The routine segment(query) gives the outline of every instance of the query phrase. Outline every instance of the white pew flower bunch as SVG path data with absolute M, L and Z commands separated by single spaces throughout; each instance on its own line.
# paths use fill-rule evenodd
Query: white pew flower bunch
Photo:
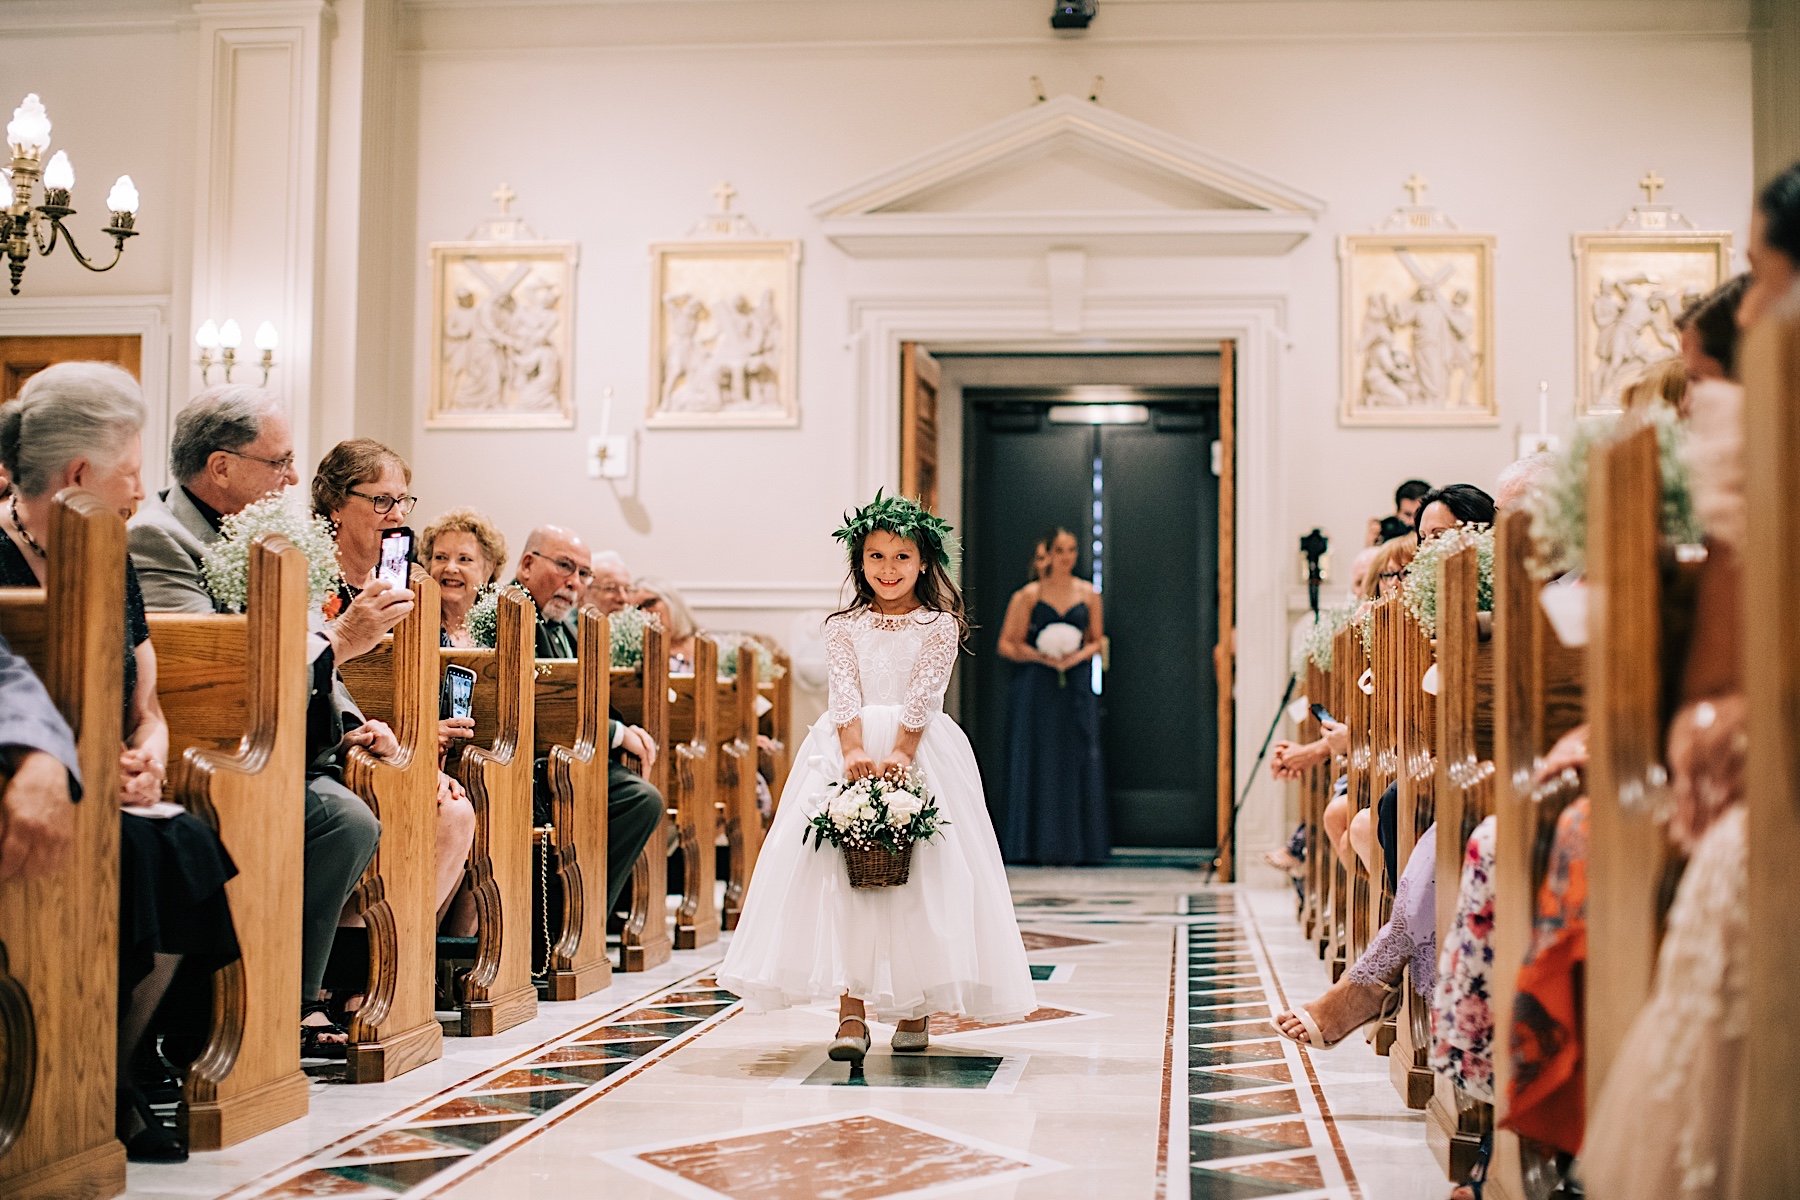
M 637 669 L 643 665 L 645 631 L 647 627 L 661 628 L 660 621 L 653 615 L 639 608 L 627 608 L 609 617 L 611 667 L 623 669 Z
M 1332 666 L 1333 644 L 1336 634 L 1352 621 L 1357 613 L 1354 601 L 1339 606 L 1320 609 L 1314 622 L 1308 625 L 1294 656 L 1291 666 L 1296 674 L 1304 672 L 1309 661 L 1327 672 Z
M 1494 592 L 1494 531 L 1489 525 L 1467 525 L 1447 531 L 1421 545 L 1403 577 L 1402 602 L 1428 636 L 1436 637 L 1441 564 L 1465 547 L 1474 546 L 1477 556 L 1477 610 L 1492 612 Z
M 1645 421 L 1656 430 L 1661 486 L 1661 533 L 1665 543 L 1676 545 L 1700 542 L 1702 535 L 1685 453 L 1687 433 L 1674 409 L 1656 404 L 1639 416 L 1635 413 L 1592 419 L 1579 424 L 1566 449 L 1559 453 L 1544 485 L 1528 499 L 1534 550 L 1530 567 L 1540 581 L 1584 572 L 1587 546 L 1589 463 L 1593 448 L 1617 437 L 1628 421 Z
M 466 618 L 466 626 L 472 639 L 477 646 L 491 649 L 497 647 L 498 615 L 501 586 L 490 583 L 479 590 Z M 529 592 L 515 582 L 504 586 L 515 591 L 535 607 Z
M 829 844 L 843 851 L 852 887 L 894 886 L 905 883 L 913 844 L 930 840 L 949 822 L 943 819 L 921 772 L 911 767 L 898 779 L 870 776 L 853 782 L 838 780 L 827 783 L 824 806 L 810 818 L 803 831 L 803 841 L 812 840 L 815 850 Z
M 777 679 L 785 675 L 786 671 L 763 644 L 753 637 L 741 634 L 722 634 L 717 637 L 720 648 L 718 676 L 723 679 L 736 679 L 740 663 L 739 655 L 747 650 L 754 661 L 759 682 Z
M 335 543 L 328 521 L 280 495 L 272 495 L 224 518 L 220 525 L 221 538 L 204 552 L 201 567 L 206 586 L 218 604 L 227 611 L 242 612 L 247 608 L 250 550 L 257 538 L 264 534 L 279 534 L 301 551 L 308 563 L 307 577 L 310 608 L 319 608 L 335 595 L 341 579 Z

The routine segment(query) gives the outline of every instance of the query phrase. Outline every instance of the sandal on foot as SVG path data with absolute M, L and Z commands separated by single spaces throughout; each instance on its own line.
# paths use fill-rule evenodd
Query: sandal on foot
M 1278 1018 L 1268 1022 L 1278 1036 L 1294 1042 L 1298 1045 L 1322 1049 L 1335 1045 L 1336 1041 L 1326 1041 L 1317 1023 L 1303 1006 L 1299 1006 L 1281 1015 L 1292 1016 L 1300 1022 L 1306 1037 L 1296 1037 L 1283 1028 Z
M 848 1062 L 859 1065 L 866 1056 L 870 1048 L 870 1038 L 866 1022 L 859 1018 L 848 1017 L 840 1020 L 839 1033 L 828 1048 L 828 1056 L 831 1060 Z M 858 1035 L 845 1034 L 845 1027 L 853 1023 L 862 1029 L 862 1033 Z
M 301 1029 L 301 1058 L 346 1061 L 349 1040 L 348 1031 L 330 1018 L 328 1003 L 321 1001 L 303 1007 Z
M 906 1053 L 924 1052 L 929 1047 L 929 1018 L 926 1018 L 920 1029 L 912 1030 L 897 1027 L 890 1042 L 893 1051 Z

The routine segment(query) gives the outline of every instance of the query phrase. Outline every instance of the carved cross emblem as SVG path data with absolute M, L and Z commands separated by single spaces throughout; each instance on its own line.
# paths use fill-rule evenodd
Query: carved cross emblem
M 1665 187 L 1666 181 L 1652 169 L 1646 172 L 1637 185 L 1644 192 L 1647 204 L 1654 204 L 1656 200 L 1656 194 Z
M 1422 196 L 1429 186 L 1429 181 L 1415 172 L 1403 183 L 1402 187 L 1410 193 L 1412 205 L 1417 206 L 1421 203 Z

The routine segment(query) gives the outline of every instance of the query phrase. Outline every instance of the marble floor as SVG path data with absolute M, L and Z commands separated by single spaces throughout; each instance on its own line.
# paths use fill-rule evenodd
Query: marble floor
M 750 1015 L 710 977 L 724 946 L 680 953 L 656 972 L 615 976 L 611 989 L 573 1004 L 544 1005 L 537 1020 L 493 1039 L 447 1039 L 444 1060 L 383 1085 L 350 1086 L 317 1068 L 310 1117 L 227 1151 L 198 1155 L 183 1167 L 132 1167 L 130 1196 L 289 1200 L 296 1197 L 561 1197 L 572 1184 L 605 1196 L 730 1198 L 983 1196 L 1232 1198 L 1274 1196 L 1425 1200 L 1449 1192 L 1425 1147 L 1422 1116 L 1401 1106 L 1382 1060 L 1357 1038 L 1324 1053 L 1304 1052 L 1268 1032 L 1269 1013 L 1323 989 L 1326 972 L 1294 924 L 1291 895 L 1275 890 L 1207 886 L 1196 870 L 1118 867 L 1083 871 L 1019 870 L 1011 877 L 1040 1005 L 1026 1020 L 999 1026 L 937 1019 L 928 1055 L 893 1055 L 877 1022 L 874 1051 L 858 1074 L 823 1057 L 836 1020 L 828 1008 Z

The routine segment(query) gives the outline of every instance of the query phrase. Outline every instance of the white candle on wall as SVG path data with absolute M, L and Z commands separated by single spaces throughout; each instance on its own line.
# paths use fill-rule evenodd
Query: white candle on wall
M 1547 437 L 1549 432 L 1548 427 L 1549 397 L 1549 385 L 1547 381 L 1540 381 L 1540 391 L 1538 404 L 1539 410 L 1538 430 L 1541 437 Z

